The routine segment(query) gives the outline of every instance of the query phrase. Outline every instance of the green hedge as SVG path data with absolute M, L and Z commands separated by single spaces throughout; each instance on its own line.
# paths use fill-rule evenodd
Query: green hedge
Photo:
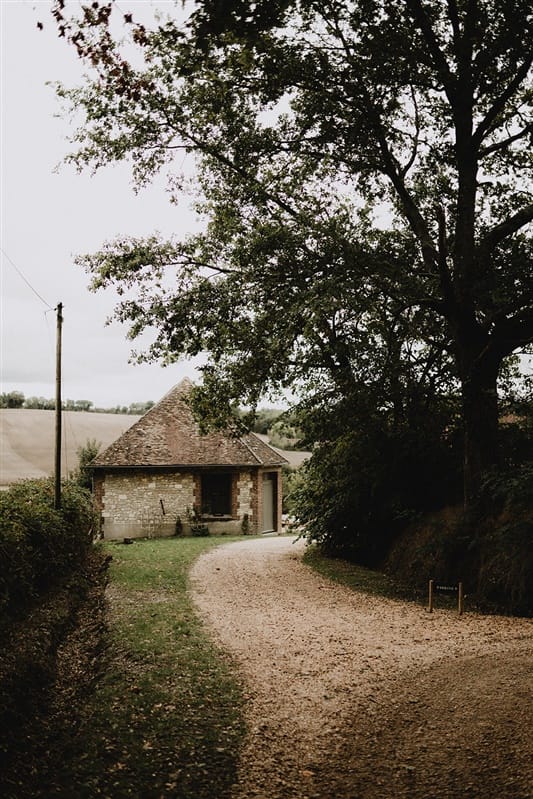
M 533 554 L 533 464 L 526 464 L 488 476 L 470 513 L 465 515 L 462 506 L 451 507 L 420 518 L 409 525 L 390 551 L 383 566 L 387 574 L 403 584 L 415 586 L 423 596 L 430 578 L 443 582 L 463 582 L 467 593 L 469 606 L 491 612 L 501 612 L 533 617 Z
M 62 485 L 62 505 L 60 510 L 54 510 L 54 487 L 52 479 L 41 480 L 26 480 L 11 486 L 8 491 L 0 493 L 0 617 L 6 618 L 14 615 L 30 605 L 38 597 L 58 584 L 76 569 L 84 559 L 92 542 L 95 528 L 95 517 L 91 494 L 71 480 Z
M 531 587 L 533 583 L 533 463 L 529 462 L 489 476 L 485 481 L 479 499 L 479 509 L 470 522 L 477 534 L 473 542 L 473 551 L 477 573 L 477 593 L 490 609 L 494 607 L 512 613 L 533 617 L 533 592 Z

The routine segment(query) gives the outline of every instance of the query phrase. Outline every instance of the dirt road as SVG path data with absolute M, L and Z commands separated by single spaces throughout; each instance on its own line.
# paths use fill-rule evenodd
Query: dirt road
M 320 578 L 300 562 L 304 545 L 284 536 L 241 542 L 217 548 L 199 558 L 190 577 L 194 601 L 221 645 L 233 656 L 246 685 L 248 733 L 233 799 L 402 799 L 497 799 L 530 799 L 533 795 L 532 692 L 533 621 L 440 611 L 430 614 L 418 606 L 356 593 Z

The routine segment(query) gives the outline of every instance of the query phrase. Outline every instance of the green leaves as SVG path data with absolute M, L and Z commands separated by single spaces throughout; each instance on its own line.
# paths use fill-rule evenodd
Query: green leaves
M 76 569 L 85 558 L 92 542 L 96 527 L 96 520 L 90 494 L 71 480 L 62 485 L 61 510 L 54 510 L 54 486 L 52 480 L 25 480 L 10 487 L 8 491 L 0 493 L 0 509 L 2 517 L 2 529 L 0 533 L 0 554 L 3 565 L 0 581 L 0 608 L 6 617 L 19 613 L 29 606 L 40 594 L 56 586 Z
M 533 340 L 533 305 L 529 284 L 531 200 L 529 34 L 525 2 L 486 0 L 474 4 L 426 3 L 416 0 L 368 0 L 348 3 L 199 2 L 189 20 L 173 14 L 148 30 L 127 22 L 128 44 L 114 40 L 108 18 L 97 14 L 59 22 L 95 72 L 81 88 L 59 94 L 82 115 L 71 160 L 82 169 L 129 158 L 138 188 L 186 154 L 194 154 L 196 208 L 206 221 L 202 233 L 179 241 L 119 239 L 81 261 L 93 276 L 93 289 L 114 285 L 124 299 L 115 312 L 134 339 L 148 327 L 156 331 L 155 343 L 140 358 L 172 359 L 207 352 L 203 406 L 243 403 L 255 407 L 260 397 L 288 387 L 317 408 L 335 391 L 352 403 L 359 392 L 384 406 L 407 407 L 414 386 L 427 397 L 462 389 L 470 452 L 467 461 L 482 470 L 485 453 L 496 450 L 496 405 L 480 415 L 488 382 L 494 383 L 503 358 Z M 174 201 L 183 181 L 179 173 L 170 194 Z

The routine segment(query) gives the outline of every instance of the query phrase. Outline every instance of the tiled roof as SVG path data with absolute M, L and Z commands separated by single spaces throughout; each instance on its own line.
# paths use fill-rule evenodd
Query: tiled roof
M 113 468 L 222 465 L 229 466 L 269 466 L 280 465 L 286 462 L 282 456 L 252 433 L 247 434 L 239 438 L 220 432 L 201 434 L 186 400 L 193 385 L 189 380 L 185 379 L 170 391 L 140 419 L 94 460 L 92 465 L 96 468 Z

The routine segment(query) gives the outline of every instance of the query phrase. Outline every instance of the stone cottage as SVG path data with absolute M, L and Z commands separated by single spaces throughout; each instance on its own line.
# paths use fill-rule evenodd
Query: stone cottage
M 238 438 L 221 432 L 201 434 L 187 403 L 187 397 L 193 384 L 185 379 L 168 393 L 139 420 L 93 461 L 95 497 L 101 520 L 101 531 L 105 539 L 153 536 L 171 536 L 177 532 L 190 533 L 192 524 L 214 534 L 260 533 L 281 531 L 281 467 L 286 461 L 280 454 L 252 433 Z

